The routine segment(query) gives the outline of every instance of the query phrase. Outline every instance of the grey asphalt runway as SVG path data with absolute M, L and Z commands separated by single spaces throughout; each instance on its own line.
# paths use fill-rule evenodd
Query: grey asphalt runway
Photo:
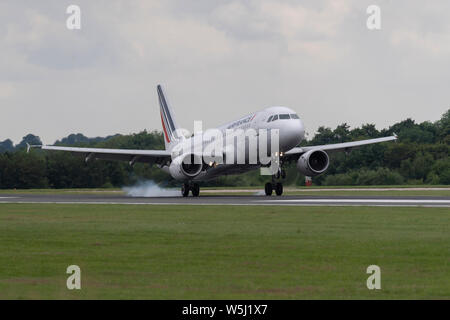
M 31 194 L 0 194 L 0 203 L 46 203 L 69 204 L 120 204 L 153 205 L 161 204 L 168 205 L 279 205 L 302 206 L 412 206 L 435 207 L 450 207 L 450 197 L 422 196 L 403 196 L 399 197 L 389 196 L 310 196 L 306 195 L 296 196 L 283 196 L 279 197 L 275 196 L 268 197 L 251 195 L 247 196 L 210 196 L 206 195 L 195 198 L 193 197 L 131 197 L 120 194 L 110 194 L 106 195 L 96 194 Z

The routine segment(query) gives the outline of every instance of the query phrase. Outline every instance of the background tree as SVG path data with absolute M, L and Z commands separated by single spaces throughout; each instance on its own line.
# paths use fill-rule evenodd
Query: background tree
M 334 129 L 321 126 L 312 139 L 305 141 L 300 145 L 318 145 L 381 137 L 397 133 L 399 142 L 370 145 L 356 149 L 347 154 L 339 152 L 330 154 L 330 165 L 327 173 L 313 178 L 313 183 L 317 185 L 360 185 L 389 184 L 450 184 L 450 161 L 448 156 L 450 147 L 450 109 L 442 115 L 440 120 L 433 123 L 426 121 L 418 124 L 410 118 L 395 124 L 387 129 L 377 130 L 374 124 L 367 124 L 351 129 L 345 122 Z M 166 186 L 180 185 L 167 174 L 154 166 L 138 163 L 132 167 L 128 163 L 108 161 L 90 161 L 86 163 L 84 159 L 68 153 L 58 152 L 45 152 L 34 148 L 30 154 L 25 154 L 26 144 L 41 144 L 40 137 L 28 133 L 16 147 L 10 139 L 0 142 L 0 188 L 6 189 L 17 188 L 73 188 L 120 187 L 133 184 L 141 180 L 151 180 Z M 72 134 L 56 142 L 57 145 L 88 147 L 134 149 L 165 149 L 162 131 L 142 132 L 136 134 L 89 138 L 81 134 Z M 268 176 L 262 176 L 256 170 L 242 175 L 224 176 L 214 180 L 202 183 L 203 186 L 261 186 L 268 180 Z M 287 174 L 286 185 L 304 185 L 304 177 L 296 168 L 296 163 L 291 163 L 286 166 Z

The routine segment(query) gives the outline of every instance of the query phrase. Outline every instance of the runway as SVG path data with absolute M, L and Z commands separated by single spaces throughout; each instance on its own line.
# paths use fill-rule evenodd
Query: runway
M 192 197 L 131 197 L 120 194 L 109 194 L 105 195 L 99 194 L 31 194 L 2 194 L 0 197 L 0 204 L 3 203 L 70 204 L 100 204 L 135 205 L 271 205 L 278 206 L 282 205 L 287 206 L 398 206 L 431 207 L 450 207 L 450 197 L 424 196 L 315 196 L 304 195 L 298 196 L 291 196 L 271 197 L 250 195 L 248 196 L 233 196 L 229 195 L 219 196 L 212 196 L 204 195 L 196 198 Z

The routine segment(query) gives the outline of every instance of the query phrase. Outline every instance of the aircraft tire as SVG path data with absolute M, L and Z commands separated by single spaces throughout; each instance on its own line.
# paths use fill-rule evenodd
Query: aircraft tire
M 188 183 L 184 183 L 182 186 L 181 191 L 181 193 L 183 197 L 187 197 L 189 194 L 189 189 L 190 191 L 189 185 Z
M 191 189 L 192 193 L 192 194 L 194 197 L 198 197 L 200 192 L 200 186 L 196 183 L 194 184 L 193 185 Z
M 267 196 L 271 196 L 273 191 L 272 183 L 269 183 L 269 182 L 265 184 L 265 195 Z
M 275 192 L 277 196 L 281 196 L 283 192 L 283 187 L 282 183 L 277 183 L 275 186 Z

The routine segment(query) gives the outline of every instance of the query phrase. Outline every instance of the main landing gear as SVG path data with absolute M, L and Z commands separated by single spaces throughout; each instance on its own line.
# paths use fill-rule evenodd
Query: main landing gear
M 283 186 L 281 182 L 274 183 L 270 182 L 269 182 L 265 184 L 265 195 L 267 196 L 271 196 L 273 192 L 274 190 L 277 196 L 281 196 L 283 192 Z
M 193 192 L 192 193 L 192 196 L 196 197 L 199 196 L 200 190 L 200 186 L 196 183 L 191 184 L 187 183 L 182 184 L 181 193 L 183 197 L 187 197 L 189 195 L 189 191 Z
M 276 180 L 283 179 L 287 176 L 286 175 L 285 170 L 281 169 L 276 174 L 272 176 L 272 182 L 269 182 L 265 184 L 265 195 L 267 196 L 271 196 L 274 190 L 277 196 L 281 196 L 283 192 L 283 184 L 280 182 L 276 182 Z

